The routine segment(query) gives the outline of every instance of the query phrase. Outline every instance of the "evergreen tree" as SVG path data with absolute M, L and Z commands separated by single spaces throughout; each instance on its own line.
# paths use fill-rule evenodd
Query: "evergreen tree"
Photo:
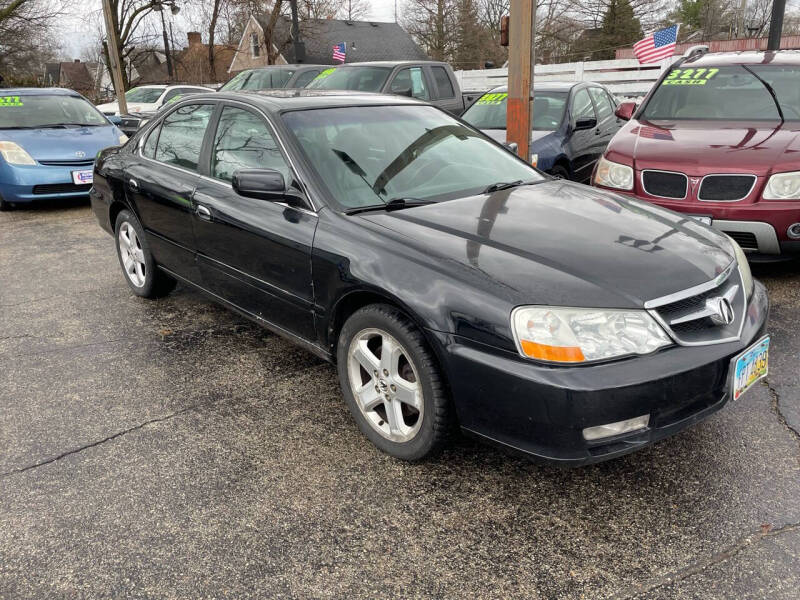
M 595 53 L 594 59 L 613 59 L 615 55 L 615 48 L 629 46 L 643 37 L 640 21 L 635 16 L 633 8 L 628 0 L 610 0 L 608 7 L 603 18 L 602 31 L 602 51 Z

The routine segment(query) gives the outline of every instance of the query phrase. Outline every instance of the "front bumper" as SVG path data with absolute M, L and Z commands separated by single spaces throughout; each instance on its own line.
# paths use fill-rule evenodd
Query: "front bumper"
M 674 434 L 704 419 L 728 403 L 730 361 L 764 333 L 768 314 L 768 300 L 764 286 L 757 282 L 740 340 L 722 344 L 692 347 L 674 346 L 652 355 L 588 366 L 555 367 L 532 363 L 514 354 L 476 343 L 451 334 L 432 332 L 447 375 L 461 427 L 467 432 L 522 453 L 533 459 L 569 466 L 576 466 L 598 462 L 626 454 Z M 650 425 L 643 430 L 590 442 L 582 438 L 584 428 L 631 419 L 650 414 Z
M 708 216 L 712 218 L 712 226 L 734 238 L 747 253 L 755 253 L 767 257 L 788 254 L 800 255 L 800 240 L 791 239 L 786 232 L 790 226 L 800 222 L 800 201 L 761 201 L 753 203 L 729 202 L 708 202 L 664 199 L 601 187 L 619 194 L 630 196 L 678 212 L 691 215 Z
M 73 183 L 72 176 L 72 171 L 93 169 L 93 164 L 77 164 L 72 166 L 28 165 L 23 166 L 3 164 L 0 167 L 0 195 L 5 201 L 16 204 L 23 204 L 41 200 L 49 200 L 88 197 L 91 185 L 78 186 Z

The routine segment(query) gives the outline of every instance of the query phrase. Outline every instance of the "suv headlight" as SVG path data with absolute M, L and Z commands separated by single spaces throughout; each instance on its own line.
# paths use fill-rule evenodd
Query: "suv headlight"
M 120 133 L 119 138 L 119 145 L 124 145 L 128 140 L 129 139 L 128 136 L 123 133 Z
M 763 192 L 763 198 L 767 200 L 775 200 L 800 199 L 800 172 L 786 172 L 772 175 L 769 180 Z
M 541 306 L 524 306 L 514 309 L 511 317 L 512 327 L 519 352 L 523 357 L 558 363 L 581 363 L 625 356 L 647 354 L 672 343 L 670 338 L 648 313 L 642 310 L 569 308 Z
M 737 262 L 738 269 L 742 279 L 746 298 L 749 301 L 753 291 L 754 283 L 750 267 L 745 253 L 738 243 L 732 238 L 726 235 L 728 239 Z
M 624 190 L 633 190 L 634 172 L 631 166 L 613 162 L 601 157 L 598 163 L 595 178 L 595 183 L 601 186 Z
M 36 163 L 34 159 L 20 146 L 14 142 L 6 141 L 0 141 L 0 154 L 7 163 L 18 165 L 35 165 Z

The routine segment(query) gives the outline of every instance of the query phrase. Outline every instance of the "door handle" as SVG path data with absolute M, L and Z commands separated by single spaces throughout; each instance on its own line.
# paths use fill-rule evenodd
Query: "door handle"
M 197 205 L 196 209 L 196 213 L 199 218 L 203 220 L 210 221 L 212 220 L 212 216 L 210 210 L 206 207 L 202 205 Z
M 139 190 L 139 186 L 138 182 L 134 179 L 132 179 L 132 178 L 128 180 L 128 186 L 130 190 L 134 192 L 138 192 Z

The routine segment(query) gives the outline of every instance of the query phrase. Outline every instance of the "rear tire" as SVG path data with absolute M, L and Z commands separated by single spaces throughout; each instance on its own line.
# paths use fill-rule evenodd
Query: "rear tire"
M 433 456 L 441 450 L 449 440 L 454 421 L 454 415 L 439 366 L 422 333 L 404 313 L 392 306 L 384 304 L 373 304 L 358 310 L 346 321 L 339 336 L 337 352 L 337 366 L 341 389 L 348 407 L 363 434 L 382 451 L 398 459 L 414 461 Z
M 143 228 L 136 217 L 129 210 L 122 210 L 117 216 L 115 224 L 115 238 L 118 257 L 126 281 L 131 289 L 136 295 L 147 298 L 157 298 L 167 295 L 176 286 L 176 281 L 157 268 L 147 243 Z

